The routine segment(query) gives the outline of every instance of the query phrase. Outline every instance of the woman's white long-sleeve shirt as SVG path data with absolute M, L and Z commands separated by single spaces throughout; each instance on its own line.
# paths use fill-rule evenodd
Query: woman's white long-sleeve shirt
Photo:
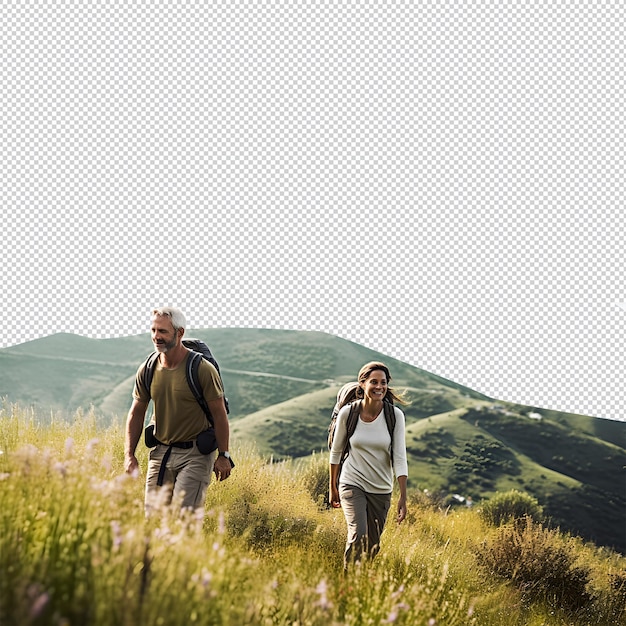
M 390 452 L 391 440 L 383 409 L 373 422 L 365 422 L 359 417 L 355 431 L 350 440 L 350 451 L 342 468 L 338 484 L 356 486 L 369 493 L 392 493 L 394 476 L 408 476 L 405 436 L 405 415 L 398 407 L 394 406 L 396 421 L 393 438 L 393 467 Z M 330 455 L 330 464 L 339 464 L 347 435 L 346 423 L 350 408 L 347 404 L 342 408 L 337 417 L 337 423 Z

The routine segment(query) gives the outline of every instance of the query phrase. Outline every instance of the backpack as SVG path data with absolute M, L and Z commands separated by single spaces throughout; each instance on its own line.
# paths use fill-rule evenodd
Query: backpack
M 356 429 L 361 406 L 361 401 L 357 399 L 356 392 L 358 386 L 358 382 L 348 382 L 339 391 L 337 395 L 337 400 L 331 415 L 331 420 L 328 429 L 328 448 L 331 449 L 336 429 L 337 419 L 338 412 L 347 404 L 351 406 L 346 422 L 347 436 L 341 459 L 341 465 L 349 453 L 349 441 Z M 388 400 L 383 400 L 383 410 L 389 433 L 391 437 L 391 446 L 393 446 L 393 437 L 396 421 L 395 410 L 392 402 Z M 391 448 L 391 457 L 393 460 L 393 448 Z
M 201 339 L 182 339 L 182 345 L 193 351 L 187 360 L 186 377 L 189 386 L 195 398 L 200 405 L 208 420 L 211 426 L 213 426 L 213 420 L 209 409 L 207 405 L 199 382 L 198 373 L 200 362 L 203 358 L 210 362 L 216 369 L 221 377 L 219 366 L 207 345 Z M 145 366 L 142 371 L 143 375 L 141 381 L 141 383 L 149 393 L 152 381 L 156 368 L 159 352 L 155 351 L 145 360 Z M 227 414 L 229 413 L 229 406 L 228 399 L 224 397 L 225 406 Z
M 358 387 L 358 382 L 349 382 L 342 386 L 338 392 L 336 402 L 331 415 L 331 420 L 328 429 L 328 449 L 332 449 L 332 444 L 336 428 L 337 416 L 341 408 L 347 404 L 352 403 L 357 400 L 356 391 Z M 352 435 L 356 426 L 356 421 L 355 421 L 352 432 L 348 431 L 348 438 Z M 350 422 L 350 417 L 347 421 Z

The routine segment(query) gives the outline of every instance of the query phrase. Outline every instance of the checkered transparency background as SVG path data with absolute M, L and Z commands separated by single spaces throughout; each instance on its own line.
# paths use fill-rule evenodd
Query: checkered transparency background
M 624 373 L 626 320 L 624 183 L 625 9 L 618 2 L 255 3 L 230 1 L 206 3 L 4 2 L 0 22 L 0 182 L 3 254 L 1 348 L 62 331 L 103 339 L 147 332 L 151 306 L 172 303 L 184 308 L 191 327 L 254 327 L 317 330 L 341 336 L 501 399 L 608 418 L 626 419 Z

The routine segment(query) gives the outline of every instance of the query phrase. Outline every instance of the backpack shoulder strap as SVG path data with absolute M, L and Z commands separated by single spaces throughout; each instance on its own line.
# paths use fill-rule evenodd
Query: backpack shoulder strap
M 346 421 L 346 429 L 347 433 L 346 440 L 342 454 L 342 459 L 348 455 L 350 447 L 350 439 L 354 433 L 357 425 L 361 407 L 361 401 L 358 400 L 351 403 L 349 412 Z
M 213 422 L 211 414 L 203 393 L 199 380 L 198 370 L 203 357 L 200 353 L 193 351 L 192 350 L 187 360 L 186 373 L 187 382 L 196 400 L 200 405 L 208 420 L 211 426 L 213 426 Z
M 389 432 L 392 437 L 395 429 L 396 422 L 396 418 L 394 406 L 391 402 L 387 401 L 383 401 L 383 406 L 385 418 Z
M 144 363 L 144 367 L 142 368 L 141 373 L 140 381 L 141 383 L 147 391 L 149 396 L 151 396 L 150 392 L 151 386 L 152 381 L 156 367 L 159 354 L 157 351 L 155 351 L 147 357 Z
M 347 439 L 349 440 L 354 433 L 358 422 L 358 418 L 360 413 L 361 403 L 360 401 L 355 401 L 350 404 L 350 408 L 348 416 L 346 421 Z
M 391 438 L 390 451 L 390 455 L 393 464 L 393 441 L 396 422 L 396 418 L 394 405 L 388 401 L 383 401 L 384 414 L 387 425 L 388 430 Z

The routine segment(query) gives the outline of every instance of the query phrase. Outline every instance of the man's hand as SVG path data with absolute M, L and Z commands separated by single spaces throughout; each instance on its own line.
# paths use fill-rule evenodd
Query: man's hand
M 139 465 L 135 454 L 126 456 L 125 461 L 125 472 L 130 475 L 135 476 L 139 474 Z
M 215 474 L 218 481 L 226 480 L 230 475 L 231 471 L 231 465 L 230 460 L 223 456 L 218 456 L 215 461 L 213 470 Z

